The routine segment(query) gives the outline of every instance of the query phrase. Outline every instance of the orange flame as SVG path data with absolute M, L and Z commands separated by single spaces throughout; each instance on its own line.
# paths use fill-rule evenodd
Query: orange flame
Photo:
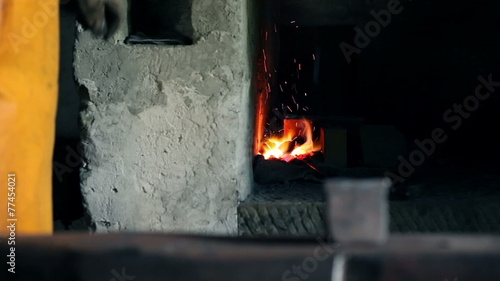
M 259 153 L 264 156 L 265 159 L 280 159 L 289 162 L 296 158 L 301 159 L 314 155 L 314 153 L 320 151 L 322 147 L 321 141 L 315 141 L 313 138 L 313 134 L 312 121 L 305 119 L 286 119 L 284 122 L 283 136 L 273 136 L 263 140 Z

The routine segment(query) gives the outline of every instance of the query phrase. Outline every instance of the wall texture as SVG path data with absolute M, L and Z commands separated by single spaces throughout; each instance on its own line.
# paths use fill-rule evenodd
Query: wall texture
M 81 91 L 84 108 L 81 115 L 83 129 L 84 163 L 82 170 L 82 190 L 87 209 L 97 232 L 120 231 L 151 231 L 237 234 L 236 205 L 250 192 L 251 176 L 251 54 L 249 50 L 247 0 L 193 0 L 192 21 L 195 34 L 195 44 L 191 46 L 133 46 L 122 43 L 128 33 L 126 25 L 110 42 L 93 39 L 89 32 L 80 30 L 76 44 L 75 57 L 75 72 Z

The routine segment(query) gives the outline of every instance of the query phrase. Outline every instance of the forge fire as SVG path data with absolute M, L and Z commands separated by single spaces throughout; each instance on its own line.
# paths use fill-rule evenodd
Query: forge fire
M 314 129 L 312 121 L 305 119 L 286 119 L 284 122 L 284 127 L 280 134 L 275 134 L 263 140 L 259 152 L 265 159 L 280 159 L 289 162 L 295 159 L 303 159 L 313 155 L 322 150 L 321 138 L 314 139 L 313 133 Z

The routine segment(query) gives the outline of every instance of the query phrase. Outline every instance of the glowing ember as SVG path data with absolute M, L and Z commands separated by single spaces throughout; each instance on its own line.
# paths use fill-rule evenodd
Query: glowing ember
M 315 141 L 313 138 L 313 129 L 311 120 L 301 119 L 288 119 L 284 121 L 284 126 L 283 135 L 270 137 L 263 141 L 259 154 L 263 155 L 265 159 L 280 159 L 288 162 L 294 159 L 304 159 L 307 157 L 314 155 L 314 153 L 320 151 L 322 147 L 320 141 Z

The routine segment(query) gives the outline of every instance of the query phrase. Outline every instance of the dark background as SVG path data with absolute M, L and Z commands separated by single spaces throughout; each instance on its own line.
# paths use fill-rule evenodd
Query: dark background
M 491 74 L 493 81 L 500 81 L 500 3 L 493 1 L 401 1 L 402 13 L 393 16 L 387 27 L 383 28 L 360 53 L 352 56 L 353 61 L 348 64 L 338 44 L 343 41 L 354 46 L 355 26 L 363 30 L 366 24 L 374 18 L 369 16 L 354 25 L 332 25 L 331 19 L 323 15 L 326 8 L 319 5 L 304 6 L 298 1 L 280 1 L 281 8 L 277 16 L 280 20 L 280 61 L 277 85 L 293 80 L 298 91 L 293 94 L 295 99 L 301 106 L 307 104 L 310 109 L 307 113 L 315 115 L 333 115 L 363 117 L 366 124 L 394 125 L 407 139 L 410 152 L 414 139 L 430 138 L 433 129 L 442 127 L 450 138 L 438 147 L 436 155 L 457 162 L 480 166 L 498 165 L 500 139 L 496 125 L 499 115 L 499 93 L 494 93 L 488 100 L 480 101 L 479 108 L 469 116 L 456 131 L 451 128 L 456 122 L 445 122 L 442 115 L 456 104 L 461 104 L 466 97 L 474 94 L 480 74 L 486 78 Z M 320 59 L 315 84 L 313 54 Z M 285 95 L 283 101 L 292 108 L 296 107 L 290 97 Z M 300 79 L 297 79 L 297 64 L 293 62 L 293 57 L 301 63 Z M 295 92 L 290 86 L 286 91 Z M 297 19 L 292 25 L 290 19 Z

